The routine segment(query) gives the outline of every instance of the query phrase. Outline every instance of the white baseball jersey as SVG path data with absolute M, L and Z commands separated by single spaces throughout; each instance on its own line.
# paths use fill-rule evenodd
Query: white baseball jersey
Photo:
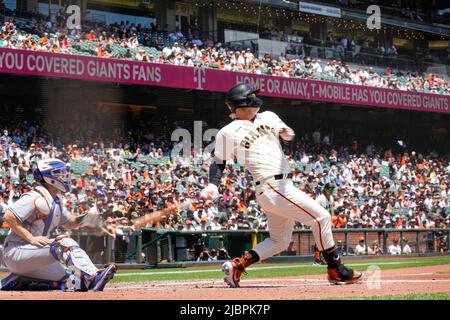
M 216 136 L 215 157 L 223 161 L 236 158 L 238 163 L 244 166 L 252 175 L 254 180 L 261 182 L 256 188 L 256 197 L 267 218 L 270 236 L 255 246 L 252 250 L 256 252 L 261 260 L 265 259 L 286 249 L 291 241 L 294 222 L 298 221 L 311 227 L 316 244 L 321 251 L 334 247 L 334 242 L 331 231 L 331 218 L 329 213 L 315 200 L 294 186 L 291 179 L 273 179 L 274 175 L 291 173 L 291 169 L 282 149 L 279 139 L 280 130 L 288 127 L 277 115 L 269 111 L 256 114 L 255 121 L 235 120 L 220 130 Z
M 245 120 L 235 120 L 220 130 L 216 136 L 215 153 L 215 157 L 224 161 L 236 158 L 238 163 L 246 168 L 252 175 L 254 180 L 257 181 L 282 173 L 290 173 L 291 169 L 288 162 L 285 158 L 279 139 L 279 131 L 284 128 L 289 128 L 275 113 L 268 111 L 257 114 L 253 122 Z
M 29 232 L 34 236 L 44 236 L 49 237 L 52 231 L 56 228 L 70 221 L 71 213 L 64 207 L 64 200 L 59 197 L 53 198 L 47 190 L 43 187 L 39 187 L 22 195 L 21 198 L 11 205 L 9 209 Z M 23 245 L 29 243 L 11 231 L 4 242 L 13 245 Z M 43 196 L 47 202 L 49 210 L 45 212 L 40 211 L 36 206 L 36 199 Z

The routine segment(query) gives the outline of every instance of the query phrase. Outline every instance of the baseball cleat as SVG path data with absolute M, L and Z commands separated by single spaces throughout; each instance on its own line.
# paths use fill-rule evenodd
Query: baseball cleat
M 0 290 L 5 291 L 40 291 L 61 290 L 64 286 L 64 282 L 55 281 L 39 279 L 29 277 L 16 274 L 12 273 L 0 281 Z
M 236 258 L 233 260 L 225 262 L 222 266 L 222 271 L 223 271 L 225 275 L 224 280 L 225 283 L 229 285 L 229 287 L 234 288 L 240 287 L 240 279 L 242 272 L 245 272 L 245 268 L 242 264 L 239 258 Z
M 328 281 L 333 284 L 340 285 L 352 284 L 362 280 L 363 276 L 364 276 L 364 272 L 353 271 L 355 270 L 348 268 L 341 264 L 336 268 L 329 268 L 328 271 Z
M 20 276 L 14 273 L 11 273 L 11 274 L 4 278 L 0 281 L 0 290 L 4 291 L 17 290 L 20 286 Z
M 104 288 L 108 282 L 112 279 L 114 275 L 117 270 L 117 265 L 113 263 L 106 265 L 105 268 L 98 271 L 94 279 L 93 279 L 89 289 L 93 291 L 103 291 Z

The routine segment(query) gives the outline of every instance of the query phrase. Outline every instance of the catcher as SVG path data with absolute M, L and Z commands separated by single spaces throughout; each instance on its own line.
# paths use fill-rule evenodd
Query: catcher
M 63 193 L 70 190 L 70 175 L 67 171 L 64 162 L 58 159 L 47 159 L 38 161 L 34 172 L 34 178 L 40 185 L 28 192 L 7 209 L 4 215 L 4 221 L 9 224 L 11 231 L 4 241 L 4 260 L 7 267 L 12 273 L 1 281 L 0 290 L 50 290 L 85 291 L 103 291 L 104 287 L 113 277 L 117 269 L 116 265 L 112 263 L 99 270 L 91 261 L 86 252 L 79 247 L 78 243 L 69 237 L 62 235 L 50 239 L 53 230 L 60 226 L 66 229 L 79 229 L 80 225 L 85 225 L 84 216 L 78 217 L 66 208 Z M 86 224 L 93 229 L 105 229 L 101 224 L 90 222 Z

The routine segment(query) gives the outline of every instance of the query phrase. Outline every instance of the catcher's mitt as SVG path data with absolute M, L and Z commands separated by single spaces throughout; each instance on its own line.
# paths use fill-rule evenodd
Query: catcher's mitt
M 77 220 L 78 226 L 80 231 L 85 231 L 94 235 L 99 236 L 108 235 L 114 237 L 114 236 L 107 228 L 105 220 L 99 215 L 87 214 L 88 213 L 77 216 Z

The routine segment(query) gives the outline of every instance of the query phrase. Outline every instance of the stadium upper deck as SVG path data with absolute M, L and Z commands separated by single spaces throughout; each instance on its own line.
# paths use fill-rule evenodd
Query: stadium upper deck
M 447 94 L 450 90 L 444 76 L 439 76 L 433 72 L 423 73 L 426 66 L 419 63 L 413 69 L 406 71 L 394 67 L 374 68 L 346 62 L 372 63 L 365 59 L 372 54 L 359 52 L 369 50 L 370 46 L 367 38 L 360 46 L 356 37 L 348 29 L 342 37 L 338 37 L 330 29 L 327 33 L 325 44 L 332 45 L 332 50 L 303 43 L 315 41 L 314 37 L 304 38 L 294 31 L 288 36 L 281 29 L 267 28 L 261 31 L 261 37 L 270 38 L 269 42 L 282 43 L 285 39 L 293 43 L 293 37 L 300 41 L 299 47 L 291 46 L 279 55 L 270 53 L 262 54 L 261 47 L 255 48 L 260 51 L 238 50 L 236 42 L 230 41 L 228 46 L 202 37 L 200 25 L 191 25 L 186 34 L 180 31 L 166 32 L 156 25 L 144 26 L 126 21 L 112 24 L 96 23 L 86 20 L 82 30 L 67 29 L 65 24 L 67 17 L 63 8 L 50 18 L 33 14 L 30 19 L 20 19 L 13 23 L 6 21 L 2 29 L 0 44 L 2 48 L 32 50 L 40 53 L 3 51 L 1 68 L 3 72 L 11 72 L 101 80 L 216 91 L 224 91 L 235 82 L 247 82 L 260 88 L 263 94 L 288 98 L 336 102 L 442 112 L 449 111 L 448 97 L 421 95 L 416 92 Z M 378 45 L 380 59 L 374 59 L 375 63 L 401 60 L 400 50 L 393 44 L 388 47 Z M 145 64 L 99 59 L 73 58 L 43 54 L 42 51 L 47 52 L 153 62 L 159 64 Z M 311 36 L 321 19 L 309 21 Z M 251 75 L 220 73 L 213 69 L 250 73 Z M 231 9 L 220 1 L 215 4 L 220 12 Z M 251 9 L 241 2 L 233 2 L 234 7 L 241 5 L 246 15 Z M 200 1 L 196 5 L 200 16 L 206 2 Z M 379 88 L 396 89 L 412 93 L 386 91 Z M 381 37 L 386 41 L 393 37 L 388 34 Z M 309 80 L 324 80 L 332 83 L 313 82 Z M 195 70 L 182 68 L 177 66 L 191 66 Z M 154 9 L 165 11 L 155 4 Z M 264 75 L 276 76 L 277 78 L 264 77 Z M 214 80 L 222 78 L 222 84 Z M 168 63 L 177 67 L 169 68 Z M 446 69 L 437 67 L 441 72 Z M 170 74 L 176 74 L 175 80 Z

